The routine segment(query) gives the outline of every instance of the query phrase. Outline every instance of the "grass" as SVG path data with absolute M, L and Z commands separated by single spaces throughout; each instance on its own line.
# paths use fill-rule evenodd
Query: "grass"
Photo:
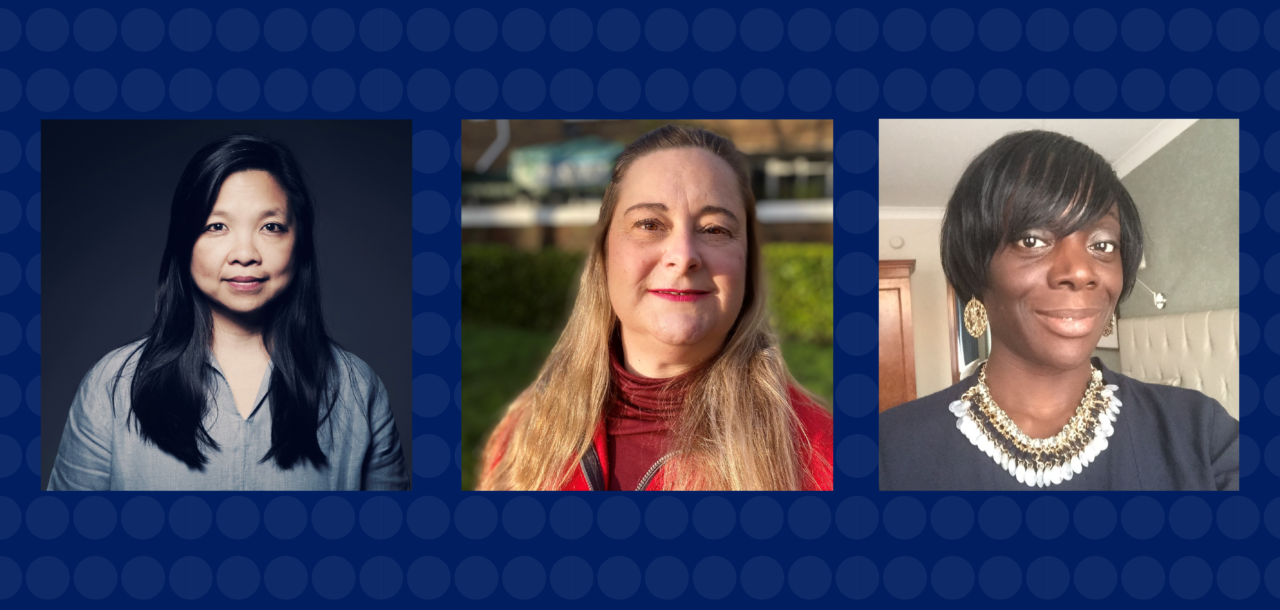
M 558 332 L 537 331 L 479 323 L 463 323 L 462 371 L 462 489 L 473 489 L 476 463 L 485 438 L 512 399 L 531 383 L 558 336 Z M 833 383 L 833 351 L 831 345 L 817 345 L 799 342 L 785 342 L 782 347 L 783 354 L 794 377 L 809 390 L 831 402 Z

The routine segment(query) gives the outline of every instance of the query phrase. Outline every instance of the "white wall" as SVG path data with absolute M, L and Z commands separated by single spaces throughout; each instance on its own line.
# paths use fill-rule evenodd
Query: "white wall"
M 879 260 L 913 259 L 917 262 L 911 278 L 912 316 L 914 339 L 917 397 L 929 395 L 952 385 L 950 369 L 951 365 L 949 327 L 947 304 L 947 286 L 941 263 L 939 242 L 941 219 L 893 219 L 881 218 L 879 222 Z M 903 246 L 895 250 L 889 243 L 894 236 L 902 238 Z

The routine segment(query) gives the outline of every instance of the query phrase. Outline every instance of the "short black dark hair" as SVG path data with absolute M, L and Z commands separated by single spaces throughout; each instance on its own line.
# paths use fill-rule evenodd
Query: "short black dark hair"
M 956 186 L 946 208 L 941 231 L 941 255 L 944 272 L 961 302 L 981 297 L 987 287 L 990 262 L 999 248 L 1030 229 L 1044 229 L 1062 237 L 1104 217 L 1113 206 L 1118 206 L 1123 286 L 1119 301 L 1124 301 L 1132 291 L 1143 252 L 1143 229 L 1136 205 L 1110 164 L 1094 150 L 1067 135 L 1046 131 L 1034 130 L 1008 134 L 990 145 L 969 164 Z

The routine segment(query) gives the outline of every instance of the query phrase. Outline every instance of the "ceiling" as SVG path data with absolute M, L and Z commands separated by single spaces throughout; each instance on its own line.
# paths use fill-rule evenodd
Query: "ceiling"
M 879 124 L 879 201 L 882 215 L 939 217 L 964 169 L 975 156 L 1001 136 L 1014 131 L 1042 129 L 1066 134 L 1090 146 L 1110 162 L 1121 178 L 1194 123 L 1195 119 L 880 119 Z

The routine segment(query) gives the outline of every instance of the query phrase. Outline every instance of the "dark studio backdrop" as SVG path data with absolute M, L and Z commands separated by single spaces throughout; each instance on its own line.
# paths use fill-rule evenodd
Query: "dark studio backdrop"
M 343 347 L 368 363 L 386 386 L 407 464 L 412 466 L 411 399 L 411 121 L 46 121 L 42 122 L 43 263 L 42 324 L 41 489 L 47 485 L 72 400 L 83 375 L 107 352 L 133 341 L 145 332 L 152 322 L 159 267 L 165 244 L 173 193 L 184 167 L 200 146 L 229 133 L 245 131 L 280 140 L 292 149 L 307 177 L 316 205 L 315 242 L 320 269 L 323 306 L 328 333 Z

